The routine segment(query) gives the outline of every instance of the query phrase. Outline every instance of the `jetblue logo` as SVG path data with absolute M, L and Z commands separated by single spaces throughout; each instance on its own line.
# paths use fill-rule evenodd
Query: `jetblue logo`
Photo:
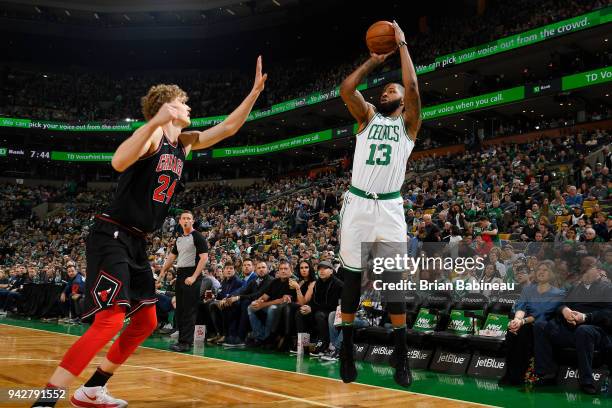
M 503 369 L 505 366 L 505 362 L 503 361 L 498 361 L 497 359 L 493 358 L 478 358 L 475 367 L 476 368 L 482 367 L 487 368 Z
M 379 347 L 374 347 L 371 354 L 374 355 L 384 355 L 389 356 L 392 354 L 393 350 L 384 346 L 377 346 Z
M 577 369 L 572 369 L 568 367 L 564 375 L 563 379 L 574 379 L 578 380 L 579 378 L 579 370 Z M 599 373 L 595 373 L 595 371 L 592 375 L 594 381 L 598 382 L 601 378 L 601 374 Z
M 439 355 L 438 364 L 443 362 L 453 364 L 461 365 L 465 363 L 466 362 L 466 358 L 457 355 L 452 353 L 447 353 Z
M 429 353 L 423 352 L 419 350 L 415 350 L 408 352 L 408 355 L 407 355 L 409 359 L 418 360 L 425 360 L 429 357 Z

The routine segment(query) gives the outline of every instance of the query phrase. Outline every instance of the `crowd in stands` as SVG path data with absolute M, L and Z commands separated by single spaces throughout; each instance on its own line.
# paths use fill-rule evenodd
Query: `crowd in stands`
M 509 330 L 517 333 L 526 323 L 534 323 L 532 336 L 544 351 L 557 341 L 545 333 L 560 304 L 563 318 L 577 322 L 598 318 L 594 307 L 574 292 L 594 285 L 606 294 L 612 277 L 612 191 L 610 134 L 603 129 L 517 144 L 479 146 L 458 154 L 410 160 L 407 180 L 402 191 L 408 228 L 409 251 L 413 254 L 443 250 L 455 255 L 484 256 L 486 266 L 483 270 L 471 269 L 463 275 L 441 269 L 420 270 L 420 278 L 441 282 L 458 280 L 513 283 L 515 293 L 522 294 Z M 198 322 L 207 325 L 208 342 L 231 347 L 247 345 L 287 351 L 295 346 L 297 333 L 305 332 L 319 341 L 311 354 L 335 361 L 341 339 L 333 323 L 344 276 L 339 272 L 338 237 L 342 197 L 350 184 L 350 176 L 340 165 L 336 172 L 312 177 L 278 178 L 240 189 L 226 184 L 191 186 L 177 198 L 176 207 L 193 210 L 197 227 L 209 241 L 209 262 L 203 274 Z M 3 233 L 0 242 L 0 310 L 24 314 L 30 301 L 27 284 L 45 284 L 58 287 L 54 306 L 47 308 L 45 318 L 68 317 L 78 324 L 84 284 L 87 274 L 84 255 L 86 237 L 94 215 L 102 211 L 112 192 L 86 191 L 67 196 L 64 207 L 41 219 L 32 214 L 23 214 Z M 149 238 L 152 274 L 158 274 L 179 230 L 174 213 L 168 217 L 161 230 Z M 158 285 L 159 333 L 171 333 L 175 276 L 171 271 Z M 361 326 L 385 326 L 386 320 L 378 311 L 382 306 L 376 291 L 365 290 L 357 320 Z M 530 284 L 554 287 L 554 307 L 533 309 L 525 292 Z M 3 194 L 48 200 L 58 191 L 41 187 L 3 186 Z M 539 360 L 536 352 L 536 371 L 548 382 L 554 362 Z M 476 291 L 494 299 L 501 291 Z M 609 301 L 598 304 L 603 311 L 610 309 Z M 515 383 L 517 378 L 507 378 L 508 383 Z M 456 292 L 454 298 L 466 295 Z
M 0 99 L 0 116 L 25 117 L 43 120 L 98 121 L 116 121 L 134 117 L 139 111 L 139 99 L 152 84 L 162 82 L 177 83 L 190 94 L 190 104 L 197 117 L 227 114 L 237 105 L 251 87 L 251 71 L 245 73 L 231 70 L 217 71 L 138 72 L 123 75 L 71 68 L 60 71 L 50 70 L 42 72 L 39 67 L 5 65 L 0 70 L 0 85 L 2 92 Z M 500 3 L 489 6 L 482 15 L 460 18 L 453 16 L 433 16 L 429 18 L 428 29 L 408 39 L 415 64 L 428 64 L 441 55 L 460 50 L 593 10 L 604 6 L 608 3 L 602 0 L 586 3 L 574 0 L 566 0 L 559 2 L 547 1 L 541 4 L 523 0 L 518 3 Z M 271 84 L 260 97 L 256 107 L 263 107 L 337 86 L 353 69 L 365 59 L 364 55 L 354 56 L 348 61 L 317 61 L 304 58 L 270 67 Z M 548 77 L 571 73 L 597 66 L 609 65 L 611 54 L 604 52 L 596 55 L 562 56 L 558 54 L 551 54 Z M 473 76 L 468 93 L 474 95 L 511 85 L 502 76 Z M 429 103 L 441 102 L 456 95 L 432 94 Z M 523 71 L 524 80 L 534 80 L 528 66 Z M 400 61 L 394 61 L 387 69 L 397 69 Z
M 52 199 L 63 194 L 65 190 L 56 188 L 43 186 L 39 187 L 34 187 L 11 184 L 0 185 L 0 229 L 2 229 L 14 219 L 29 217 L 32 207 Z

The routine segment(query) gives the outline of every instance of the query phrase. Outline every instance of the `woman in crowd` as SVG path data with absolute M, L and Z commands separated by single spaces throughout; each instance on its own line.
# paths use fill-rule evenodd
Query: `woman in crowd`
M 283 309 L 283 313 L 282 320 L 285 324 L 285 328 L 284 333 L 279 341 L 278 346 L 279 349 L 286 349 L 291 345 L 289 340 L 296 336 L 296 316 L 301 307 L 309 303 L 312 297 L 313 289 L 316 279 L 316 275 L 313 266 L 309 260 L 303 259 L 299 261 L 297 274 L 299 281 L 294 279 L 290 280 L 289 285 L 296 291 L 297 301 L 289 304 Z
M 500 278 L 505 279 L 507 271 L 507 269 L 501 258 L 502 249 L 499 247 L 492 247 L 489 253 L 489 263 L 495 265 L 497 271 L 499 272 Z
M 500 284 L 503 282 L 497 269 L 496 265 L 494 263 L 490 263 L 486 265 L 482 279 L 484 283 Z M 489 297 L 498 293 L 498 291 L 490 290 L 482 290 L 482 294 Z
M 514 318 L 510 321 L 506 335 L 507 353 L 506 359 L 507 369 L 506 374 L 499 381 L 500 385 L 519 385 L 523 383 L 525 373 L 529 365 L 529 361 L 533 354 L 533 322 L 547 320 L 551 317 L 563 298 L 565 292 L 556 286 L 556 279 L 550 262 L 541 262 L 536 269 L 535 282 L 526 286 L 522 291 L 521 295 L 514 308 Z

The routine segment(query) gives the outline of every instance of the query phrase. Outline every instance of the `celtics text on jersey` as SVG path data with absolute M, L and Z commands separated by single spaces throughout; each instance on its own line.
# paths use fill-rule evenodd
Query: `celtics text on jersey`
M 351 185 L 369 193 L 387 193 L 400 191 L 405 178 L 406 164 L 415 144 L 408 134 L 402 115 L 395 118 L 383 116 L 377 111 L 363 130 L 357 134 L 353 164 Z

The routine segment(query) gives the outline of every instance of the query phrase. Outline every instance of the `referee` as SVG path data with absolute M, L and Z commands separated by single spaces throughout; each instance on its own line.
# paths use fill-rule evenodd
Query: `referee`
M 162 281 L 167 270 L 172 267 L 175 260 L 177 268 L 176 289 L 176 308 L 175 315 L 179 333 L 179 338 L 177 343 L 170 346 L 171 350 L 180 352 L 189 351 L 193 344 L 197 308 L 199 301 L 202 271 L 208 260 L 208 243 L 201 233 L 193 229 L 194 217 L 190 211 L 186 210 L 180 214 L 179 224 L 182 228 L 183 234 L 177 238 L 174 246 L 166 260 L 158 278 L 158 282 Z

